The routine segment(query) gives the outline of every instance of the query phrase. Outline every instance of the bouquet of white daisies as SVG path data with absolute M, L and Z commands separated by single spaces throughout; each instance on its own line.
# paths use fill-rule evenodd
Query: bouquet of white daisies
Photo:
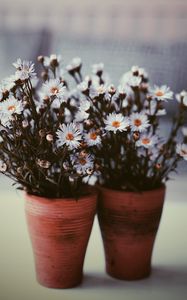
M 187 109 L 187 92 L 183 91 L 176 95 L 177 111 L 176 115 L 173 120 L 169 135 L 162 134 L 163 125 L 162 118 L 167 113 L 166 109 L 169 102 L 174 100 L 174 94 L 166 85 L 150 87 L 148 77 L 145 69 L 135 66 L 128 72 L 123 75 L 119 86 L 116 87 L 108 82 L 108 76 L 105 74 L 102 63 L 93 66 L 93 73 L 92 77 L 86 77 L 78 86 L 84 97 L 84 110 L 80 104 L 79 113 L 79 121 L 82 121 L 84 131 L 89 129 L 88 134 L 95 146 L 93 152 L 97 158 L 99 164 L 100 174 L 98 178 L 100 184 L 112 189 L 132 191 L 139 191 L 150 190 L 159 187 L 169 179 L 170 172 L 176 171 L 178 162 L 182 159 L 187 160 L 187 128 L 183 127 Z M 181 133 L 182 127 L 183 136 Z
M 41 74 L 42 82 L 37 78 L 33 62 L 19 60 L 13 64 L 15 68 L 15 74 L 3 80 L 0 86 L 0 171 L 12 179 L 18 184 L 18 188 L 23 189 L 31 194 L 53 198 L 74 197 L 78 197 L 87 193 L 87 181 L 92 174 L 97 173 L 94 155 L 90 150 L 89 143 L 86 143 L 87 136 L 82 127 L 75 120 L 75 115 L 77 112 L 77 102 L 81 102 L 79 98 L 73 90 L 69 88 L 67 83 L 63 76 L 63 71 L 61 67 L 61 56 L 52 55 L 49 57 L 39 57 L 38 60 L 43 66 L 43 70 Z M 77 72 L 81 67 L 81 63 L 75 60 Z
M 58 197 L 77 197 L 87 193 L 87 187 L 90 177 L 94 176 L 94 180 L 107 187 L 114 189 L 136 191 L 153 189 L 158 187 L 169 178 L 169 173 L 176 170 L 178 162 L 183 158 L 187 161 L 187 127 L 182 127 L 183 137 L 179 132 L 184 123 L 185 111 L 187 107 L 187 92 L 184 91 L 175 96 L 178 102 L 178 112 L 173 122 L 170 134 L 166 137 L 160 133 L 160 120 L 166 113 L 165 104 L 173 99 L 173 93 L 167 85 L 150 87 L 147 74 L 143 68 L 134 67 L 123 75 L 120 85 L 116 87 L 109 82 L 109 77 L 105 74 L 102 63 L 92 66 L 92 75 L 83 77 L 82 72 L 82 63 L 80 58 L 74 58 L 71 63 L 64 68 L 60 56 L 52 55 L 48 57 L 39 55 L 38 60 L 42 67 L 41 80 L 37 78 L 33 63 L 19 59 L 13 64 L 15 68 L 15 74 L 2 81 L 0 87 L 0 171 L 11 178 L 18 184 L 18 188 L 24 189 L 29 193 L 53 198 Z

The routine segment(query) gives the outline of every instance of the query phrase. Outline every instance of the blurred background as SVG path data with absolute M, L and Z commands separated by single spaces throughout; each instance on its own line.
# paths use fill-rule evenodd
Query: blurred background
M 73 0 L 58 0 L 54 1 L 46 0 L 35 1 L 21 0 L 0 0 L 0 79 L 10 73 L 10 65 L 18 56 L 27 59 L 34 59 L 39 54 L 47 54 L 55 52 L 62 54 L 66 64 L 73 56 L 81 56 L 83 60 L 88 67 L 94 62 L 104 61 L 107 70 L 112 74 L 112 79 L 115 84 L 119 77 L 133 65 L 138 65 L 146 68 L 151 78 L 151 80 L 158 84 L 166 83 L 176 92 L 187 87 L 187 1 L 185 0 L 108 0 L 83 0 L 79 1 Z

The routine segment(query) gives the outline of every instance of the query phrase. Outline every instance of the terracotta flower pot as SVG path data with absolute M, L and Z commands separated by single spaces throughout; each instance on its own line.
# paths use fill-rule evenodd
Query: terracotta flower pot
M 96 210 L 97 198 L 97 192 L 81 198 L 77 201 L 73 199 L 49 199 L 26 194 L 25 211 L 26 209 L 26 217 L 34 254 L 37 280 L 43 286 L 54 288 L 69 288 L 80 284 L 82 279 L 84 258 Z
M 162 211 L 165 193 L 165 186 L 162 186 L 161 188 L 140 193 L 116 191 L 104 188 L 101 188 L 101 192 L 99 202 L 98 217 L 102 236 L 104 245 L 106 265 L 106 270 L 109 275 L 116 278 L 126 280 L 137 280 L 149 276 L 151 269 L 151 258 L 155 239 L 159 225 Z

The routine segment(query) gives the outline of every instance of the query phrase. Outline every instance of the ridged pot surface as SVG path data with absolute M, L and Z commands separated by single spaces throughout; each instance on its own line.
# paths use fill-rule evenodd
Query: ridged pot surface
M 143 278 L 149 276 L 151 269 L 151 260 L 154 243 L 158 229 L 163 207 L 165 192 L 165 186 L 157 189 L 140 193 L 116 191 L 114 190 L 104 188 L 100 188 L 100 192 L 98 213 L 98 217 L 105 251 L 106 269 L 108 274 L 116 278 L 124 280 L 134 280 Z
M 49 199 L 26 194 L 25 209 L 27 222 L 34 255 L 37 280 L 41 285 L 53 288 L 69 288 L 77 285 L 81 283 L 82 279 L 84 258 L 89 238 L 91 231 L 96 210 L 97 198 L 97 194 L 95 191 L 93 194 L 81 198 L 77 201 L 73 199 Z

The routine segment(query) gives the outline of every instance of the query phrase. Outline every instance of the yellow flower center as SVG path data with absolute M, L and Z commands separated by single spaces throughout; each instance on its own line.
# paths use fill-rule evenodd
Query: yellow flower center
M 51 87 L 50 92 L 53 94 L 57 94 L 59 91 L 58 87 Z
M 8 111 L 15 111 L 16 110 L 16 106 L 14 105 L 12 105 L 8 107 Z
M 142 125 L 142 121 L 139 119 L 135 119 L 134 121 L 134 125 L 138 127 Z
M 93 133 L 90 133 L 90 139 L 95 140 L 97 139 L 97 134 L 95 132 L 91 132 Z
M 80 157 L 79 162 L 81 165 L 85 165 L 86 163 L 86 159 L 82 158 L 81 159 Z
M 68 133 L 66 136 L 66 140 L 70 140 L 70 141 L 74 140 L 74 135 L 72 133 Z
M 118 128 L 120 127 L 121 123 L 118 121 L 113 121 L 112 124 L 113 127 Z
M 159 97 L 165 96 L 164 95 L 164 93 L 160 90 L 156 92 L 155 95 Z
M 143 138 L 142 141 L 142 143 L 146 145 L 150 143 L 150 139 L 148 138 Z

